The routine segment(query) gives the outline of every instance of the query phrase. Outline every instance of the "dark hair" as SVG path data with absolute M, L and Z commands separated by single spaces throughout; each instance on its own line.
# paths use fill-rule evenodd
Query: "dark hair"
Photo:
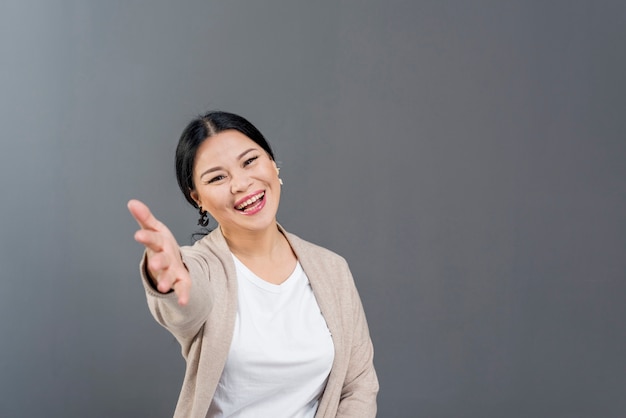
M 248 137 L 266 151 L 272 160 L 274 160 L 274 154 L 269 144 L 261 133 L 254 125 L 244 118 L 238 115 L 221 111 L 211 111 L 191 121 L 183 131 L 179 140 L 176 152 L 176 173 L 178 184 L 187 201 L 193 206 L 198 208 L 197 204 L 191 196 L 191 191 L 195 189 L 193 178 L 193 170 L 197 151 L 200 145 L 207 139 L 223 131 L 232 129 L 240 132 Z

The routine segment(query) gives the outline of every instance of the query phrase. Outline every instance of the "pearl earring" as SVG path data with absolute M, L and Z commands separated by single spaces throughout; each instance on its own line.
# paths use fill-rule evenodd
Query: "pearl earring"
M 280 168 L 278 167 L 276 167 L 277 176 L 281 175 L 280 174 Z M 283 180 L 279 177 L 278 176 L 279 183 L 282 187 L 283 183 Z

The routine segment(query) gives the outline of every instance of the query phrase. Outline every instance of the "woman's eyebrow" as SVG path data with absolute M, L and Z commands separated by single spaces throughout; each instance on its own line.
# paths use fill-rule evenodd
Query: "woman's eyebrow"
M 239 155 L 238 158 L 239 159 L 243 158 L 246 154 L 252 151 L 253 151 L 257 150 L 254 148 L 250 148 Z
M 200 174 L 200 178 L 201 178 L 207 174 L 212 173 L 210 172 L 218 171 L 222 169 L 222 167 L 218 166 L 214 167 L 213 167 L 206 170 L 202 173 Z

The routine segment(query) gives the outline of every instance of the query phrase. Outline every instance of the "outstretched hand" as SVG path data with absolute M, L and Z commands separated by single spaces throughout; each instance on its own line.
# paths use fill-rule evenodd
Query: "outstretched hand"
M 178 303 L 185 306 L 188 302 L 191 285 L 189 273 L 182 261 L 179 247 L 171 231 L 162 223 L 156 219 L 145 204 L 137 200 L 129 200 L 128 205 L 129 211 L 139 224 L 140 228 L 134 235 L 135 240 L 145 246 L 147 255 L 146 266 L 149 274 L 158 291 L 162 293 L 167 293 L 173 290 L 178 297 Z

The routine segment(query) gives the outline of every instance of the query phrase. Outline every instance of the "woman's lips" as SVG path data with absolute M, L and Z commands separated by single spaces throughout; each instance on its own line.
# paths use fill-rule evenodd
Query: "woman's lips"
M 266 192 L 262 191 L 245 197 L 237 202 L 235 209 L 245 214 L 253 214 L 258 212 L 264 207 L 265 203 L 264 197 Z
M 241 211 L 239 212 L 245 215 L 253 215 L 261 211 L 264 207 L 266 202 L 264 198 L 261 198 L 245 208 Z

